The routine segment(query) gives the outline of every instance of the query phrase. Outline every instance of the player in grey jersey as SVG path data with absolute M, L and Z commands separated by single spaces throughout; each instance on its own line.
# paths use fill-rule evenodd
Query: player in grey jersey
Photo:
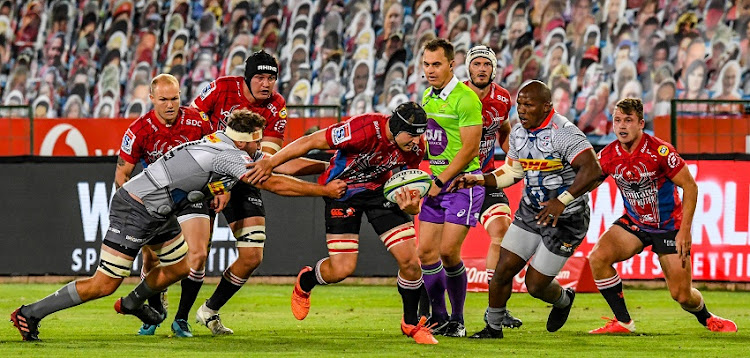
M 265 120 L 259 115 L 246 110 L 239 110 L 232 114 L 230 123 L 224 132 L 217 132 L 197 141 L 189 142 L 172 149 L 117 191 L 112 200 L 110 211 L 110 225 L 103 241 L 98 270 L 92 277 L 72 282 L 45 298 L 29 305 L 22 306 L 11 314 L 11 319 L 25 341 L 38 340 L 38 322 L 51 313 L 109 295 L 117 289 L 124 278 L 129 276 L 134 258 L 143 245 L 147 245 L 155 251 L 160 262 L 130 294 L 116 301 L 115 308 L 118 313 L 135 315 L 147 324 L 158 324 L 166 318 L 162 313 L 143 303 L 151 296 L 187 276 L 189 269 L 185 256 L 188 250 L 175 215 L 181 208 L 210 196 L 226 192 L 240 180 L 248 182 L 246 165 L 264 156 L 259 150 Z M 255 186 L 285 196 L 323 196 L 338 198 L 343 195 L 346 185 L 342 180 L 334 180 L 323 186 L 280 175 L 275 175 Z M 291 172 L 296 169 L 293 165 L 278 172 Z
M 513 277 L 531 260 L 524 280 L 531 295 L 554 305 L 547 322 L 547 330 L 553 332 L 561 328 L 567 320 L 575 295 L 574 291 L 562 288 L 554 278 L 584 238 L 589 225 L 589 210 L 585 193 L 595 186 L 602 172 L 591 145 L 581 131 L 564 117 L 554 112 L 549 88 L 543 82 L 531 81 L 523 86 L 517 97 L 518 114 L 521 122 L 512 129 L 509 141 L 510 148 L 504 165 L 491 173 L 480 175 L 466 175 L 458 181 L 457 186 L 482 185 L 501 188 L 509 186 L 524 178 L 525 186 L 522 199 L 513 221 L 502 243 L 496 273 L 490 283 L 488 325 L 471 338 L 502 338 L 502 320 L 507 302 L 511 294 Z

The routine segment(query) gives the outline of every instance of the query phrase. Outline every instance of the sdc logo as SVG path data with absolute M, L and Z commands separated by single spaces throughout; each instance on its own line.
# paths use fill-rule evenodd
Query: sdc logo
M 86 141 L 80 131 L 70 124 L 63 123 L 55 126 L 49 130 L 42 142 L 39 152 L 39 156 L 69 155 L 82 156 L 88 156 L 89 153 Z M 63 144 L 58 145 L 58 140 L 64 136 Z

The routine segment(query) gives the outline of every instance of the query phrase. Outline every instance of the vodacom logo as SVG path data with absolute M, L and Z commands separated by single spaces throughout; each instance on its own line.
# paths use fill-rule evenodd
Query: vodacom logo
M 41 145 L 39 155 L 42 156 L 52 156 L 59 138 L 64 135 L 65 137 L 64 142 L 73 152 L 74 156 L 88 156 L 89 154 L 86 141 L 80 131 L 72 125 L 65 123 L 54 126 L 48 133 L 47 133 Z

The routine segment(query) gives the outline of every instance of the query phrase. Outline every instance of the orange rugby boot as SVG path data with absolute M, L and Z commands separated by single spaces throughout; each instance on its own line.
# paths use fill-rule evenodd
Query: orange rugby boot
M 738 329 L 736 324 L 733 321 L 711 314 L 711 317 L 707 321 L 706 328 L 713 332 L 737 332 Z
M 601 318 L 607 320 L 605 326 L 589 331 L 590 334 L 627 334 L 635 332 L 635 325 L 633 319 L 628 323 L 621 322 L 614 318 L 603 317 Z
M 294 288 L 292 293 L 291 302 L 291 306 L 292 312 L 297 320 L 301 320 L 305 319 L 309 312 L 310 308 L 310 292 L 306 292 L 301 289 L 300 284 L 300 278 L 303 273 L 311 271 L 312 267 L 308 266 L 304 266 L 298 274 Z
M 413 338 L 417 344 L 438 344 L 438 341 L 434 337 L 431 332 L 430 328 L 426 327 L 425 325 L 427 318 L 423 316 L 417 325 L 406 324 L 402 317 L 401 328 L 402 332 L 409 337 Z

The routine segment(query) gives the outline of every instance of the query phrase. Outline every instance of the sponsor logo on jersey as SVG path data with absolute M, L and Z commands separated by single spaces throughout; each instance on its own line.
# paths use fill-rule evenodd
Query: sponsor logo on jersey
M 676 153 L 673 152 L 669 154 L 667 158 L 667 163 L 669 167 L 674 169 L 675 168 L 677 167 L 679 163 L 679 159 Z
M 221 181 L 217 181 L 215 182 L 211 182 L 207 185 L 209 190 L 214 196 L 219 195 L 225 194 L 226 190 L 225 189 L 224 183 Z
M 205 121 L 209 121 L 209 117 L 202 111 L 199 111 L 201 118 Z
M 205 138 L 208 141 L 214 143 L 218 143 L 222 141 L 217 137 L 215 133 L 211 133 L 213 134 L 206 135 Z
M 554 160 L 540 159 L 519 159 L 523 167 L 524 171 L 550 171 L 562 169 L 563 165 L 562 161 L 558 159 Z
M 210 93 L 214 90 L 216 89 L 216 84 L 215 82 L 211 82 L 201 91 L 200 96 L 201 100 L 205 100 Z
M 132 153 L 132 150 L 133 144 L 136 138 L 135 134 L 129 129 L 124 134 L 121 146 L 121 151 L 129 155 L 133 154 Z
M 286 107 L 283 107 L 279 112 L 279 118 L 284 119 L 288 118 L 287 117 L 287 112 Z
M 662 156 L 666 156 L 669 154 L 669 150 L 667 146 L 666 145 L 662 145 L 658 147 L 658 153 Z
M 283 133 L 285 129 L 287 121 L 284 119 L 279 119 L 274 125 L 273 129 L 278 132 L 281 133 Z
M 351 139 L 351 132 L 350 125 L 351 124 L 347 123 L 339 127 L 332 129 L 331 138 L 332 136 L 332 144 L 337 145 Z

